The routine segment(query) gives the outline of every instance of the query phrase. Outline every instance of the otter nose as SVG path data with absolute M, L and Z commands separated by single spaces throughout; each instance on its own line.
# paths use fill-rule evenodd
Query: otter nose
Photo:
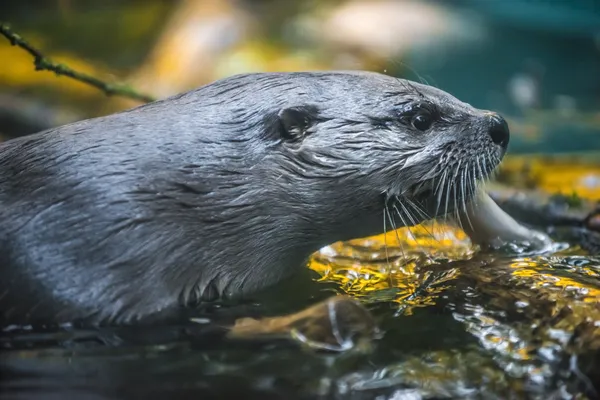
M 510 134 L 509 128 L 507 123 L 505 119 L 499 115 L 494 114 L 489 117 L 489 134 L 493 142 L 498 145 L 504 147 L 502 148 L 507 148 L 509 142 Z

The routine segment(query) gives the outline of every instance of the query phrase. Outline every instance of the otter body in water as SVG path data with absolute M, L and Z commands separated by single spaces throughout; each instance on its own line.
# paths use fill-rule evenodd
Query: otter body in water
M 0 307 L 3 321 L 69 321 L 82 318 L 97 322 L 129 322 L 168 310 L 218 298 L 243 296 L 275 283 L 297 270 L 311 253 L 332 242 L 382 233 L 385 218 L 400 227 L 456 210 L 469 215 L 468 233 L 475 242 L 544 240 L 514 221 L 474 185 L 489 175 L 503 157 L 510 134 L 501 116 L 474 108 L 438 89 L 370 72 L 316 72 L 247 74 L 231 77 L 183 94 L 117 114 L 78 122 L 0 144 Z M 392 204 L 421 209 L 409 219 L 387 211 Z

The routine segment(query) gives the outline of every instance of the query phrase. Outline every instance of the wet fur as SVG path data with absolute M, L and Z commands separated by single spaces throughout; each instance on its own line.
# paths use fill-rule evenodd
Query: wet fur
M 488 138 L 485 114 L 438 89 L 373 73 L 317 72 L 241 75 L 219 81 L 193 91 L 118 114 L 72 124 L 0 144 L 0 307 L 5 321 L 45 320 L 64 321 L 85 317 L 95 321 L 128 322 L 183 305 L 192 305 L 221 296 L 243 296 L 275 283 L 297 270 L 311 253 L 332 242 L 375 234 L 383 230 L 384 205 L 391 199 L 421 202 L 429 214 L 448 212 L 431 208 L 430 196 L 420 200 L 417 193 L 454 166 L 487 152 L 495 158 L 478 179 L 489 173 L 504 153 Z M 427 100 L 440 115 L 430 132 L 417 132 L 399 118 L 408 103 Z M 396 227 L 407 223 L 393 216 Z

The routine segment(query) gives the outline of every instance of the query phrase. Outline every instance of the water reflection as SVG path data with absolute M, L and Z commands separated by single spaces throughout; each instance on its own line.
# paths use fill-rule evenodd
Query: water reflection
M 357 301 L 347 296 L 334 296 L 297 313 L 285 316 L 271 317 L 259 319 L 247 318 L 238 319 L 227 335 L 229 338 L 253 340 L 259 338 L 292 338 L 313 350 L 336 351 L 334 352 L 347 351 L 359 347 L 364 347 L 368 348 L 370 340 L 380 336 L 380 332 L 371 314 Z
M 367 368 L 347 374 L 336 383 L 339 394 L 361 392 L 384 398 L 413 398 L 445 398 L 468 397 L 501 398 L 572 398 L 576 395 L 594 398 L 598 395 L 597 373 L 600 345 L 600 258 L 588 255 L 577 246 L 557 247 L 555 253 L 535 256 L 516 256 L 509 253 L 474 252 L 467 240 L 458 229 L 439 225 L 433 240 L 428 229 L 405 229 L 364 242 L 333 245 L 317 254 L 309 266 L 321 275 L 321 282 L 336 282 L 342 290 L 360 298 L 366 303 L 394 305 L 394 322 L 388 321 L 387 327 L 402 324 L 411 325 L 411 318 L 430 319 L 433 324 L 438 313 L 450 311 L 453 318 L 471 338 L 432 352 L 426 347 L 414 347 L 402 354 L 395 354 L 400 360 L 379 363 L 378 368 Z M 445 339 L 454 333 L 440 331 L 439 335 Z
M 403 362 L 385 366 L 375 371 L 351 373 L 338 382 L 339 393 L 376 390 L 405 387 L 412 396 L 416 393 L 423 398 L 451 398 L 475 395 L 497 397 L 528 396 L 532 398 L 572 398 L 573 394 L 584 392 L 593 397 L 596 391 L 588 376 L 591 372 L 589 364 L 582 373 L 577 357 L 582 353 L 600 355 L 600 264 L 595 257 L 553 255 L 512 259 L 476 256 L 468 260 L 450 262 L 446 260 L 428 264 L 421 263 L 409 270 L 399 268 L 392 271 L 393 278 L 385 277 L 385 265 L 375 273 L 349 273 L 342 279 L 339 273 L 323 270 L 327 279 L 339 280 L 344 288 L 368 287 L 372 276 L 376 276 L 370 290 L 361 292 L 367 301 L 393 301 L 400 304 L 398 309 L 404 311 L 397 322 L 407 324 L 413 308 L 441 305 L 475 338 L 477 344 L 433 353 L 417 351 Z M 398 290 L 389 296 L 390 287 Z M 386 295 L 378 295 L 377 291 L 384 291 Z M 334 259 L 330 249 L 327 256 Z M 320 269 L 322 263 L 313 266 Z
M 456 267 L 437 271 L 426 267 L 445 262 L 469 259 L 474 250 L 464 232 L 439 224 L 431 224 L 393 232 L 367 239 L 335 244 L 322 250 L 313 257 L 309 266 L 321 275 L 321 282 L 335 282 L 344 292 L 357 297 L 366 302 L 397 302 L 403 313 L 410 314 L 413 308 L 431 305 L 437 296 L 445 290 L 446 284 L 457 277 L 460 272 Z

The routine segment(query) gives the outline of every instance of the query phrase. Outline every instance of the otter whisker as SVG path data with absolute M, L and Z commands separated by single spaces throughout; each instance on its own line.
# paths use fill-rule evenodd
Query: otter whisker
M 423 220 L 429 220 L 432 218 L 427 214 L 428 213 L 424 210 L 416 203 L 407 198 L 406 199 L 407 203 L 416 211 Z M 437 241 L 437 238 L 421 223 L 422 227 L 429 236 L 435 241 Z
M 472 193 L 471 192 L 472 196 L 476 193 L 480 180 L 484 179 L 486 178 L 482 175 L 478 175 L 478 173 L 477 169 L 479 164 L 477 162 L 477 165 L 473 163 L 473 174 L 472 189 L 471 187 Z M 478 157 L 477 160 L 478 162 Z
M 464 208 L 464 202 L 466 195 L 466 181 L 467 177 L 466 176 L 467 170 L 467 166 L 461 170 L 460 173 L 460 191 L 459 196 L 461 199 L 461 201 Z
M 414 189 L 414 193 L 419 193 L 423 187 L 424 186 L 429 183 L 431 182 L 427 180 L 424 181 L 420 182 Z
M 449 180 L 445 180 L 442 191 L 439 193 L 445 195 L 444 206 L 444 211 L 443 216 L 444 226 L 448 227 L 448 212 L 450 184 Z M 444 233 L 445 235 L 445 230 Z
M 434 193 L 437 194 L 445 179 L 447 173 L 447 169 L 444 169 L 442 176 L 437 182 L 434 189 Z
M 445 224 L 447 225 L 448 213 L 450 194 L 450 193 L 452 186 L 452 182 L 453 181 L 449 180 L 446 183 L 445 200 L 444 219 Z
M 467 193 L 466 192 L 467 172 L 468 168 L 468 163 L 462 167 L 459 174 L 459 178 L 458 183 L 456 196 L 457 198 L 457 202 L 455 206 L 457 215 L 461 212 L 461 208 L 465 212 L 465 204 L 464 202 L 466 198 Z
M 409 206 L 410 206 L 422 217 L 424 221 L 430 220 L 432 219 L 424 209 L 423 209 L 416 203 L 407 198 L 407 202 Z M 435 235 L 435 221 L 434 219 L 433 233 L 429 231 L 423 223 L 421 223 L 421 227 L 434 242 L 439 242 L 439 241 Z M 427 257 L 431 260 L 428 254 Z
M 445 182 L 447 177 L 448 170 L 447 168 L 443 170 L 442 177 L 441 177 L 438 182 L 434 191 L 434 193 L 436 196 L 436 208 L 434 214 L 434 218 L 437 218 L 439 214 L 441 204 L 443 199 L 442 198 L 443 195 Z M 435 229 L 435 221 L 434 223 L 434 231 Z M 442 231 L 442 236 L 444 233 L 444 231 Z
M 492 156 L 489 151 L 487 151 L 484 158 L 492 167 L 487 172 L 487 178 L 486 182 L 488 182 L 495 178 L 496 173 L 497 175 L 497 170 L 494 166 L 498 165 L 500 161 L 497 157 L 496 155 Z
M 425 220 L 429 220 L 433 218 L 432 216 L 428 214 L 426 210 L 421 207 L 418 203 L 414 202 L 408 198 L 406 198 L 407 201 L 415 211 L 417 211 L 421 217 Z
M 387 230 L 386 219 L 386 215 L 389 215 L 388 206 L 387 204 L 388 200 L 387 197 L 384 203 L 383 221 L 384 243 L 385 254 L 386 258 L 386 262 L 388 269 L 388 275 L 391 271 L 391 266 L 389 260 L 388 248 L 387 241 Z
M 436 195 L 436 208 L 434 216 L 438 216 L 440 206 L 442 202 L 442 196 L 444 191 L 443 188 L 446 182 L 447 174 L 449 169 L 445 169 L 442 175 L 442 177 L 439 181 L 434 192 Z M 439 189 L 442 188 L 442 190 Z
M 400 247 L 402 255 L 404 260 L 406 260 L 406 254 L 398 233 L 398 229 L 393 218 L 386 203 L 386 208 L 385 208 L 390 224 L 391 224 L 395 234 L 397 242 Z M 392 288 L 393 283 L 391 279 L 391 274 L 392 272 L 391 265 L 389 265 L 390 269 L 388 272 L 388 283 Z M 394 200 L 399 201 L 397 196 L 396 195 Z
M 459 186 L 456 181 L 459 179 L 459 175 L 461 172 L 461 160 L 459 159 L 456 167 L 454 176 L 452 180 L 453 186 L 453 200 L 454 208 L 453 213 L 454 211 L 454 217 L 457 222 L 462 230 L 464 230 L 461 219 L 459 215 L 458 203 L 458 194 Z M 462 178 L 462 173 L 461 176 Z
M 484 182 L 486 178 L 486 174 L 484 174 L 483 169 L 480 162 L 480 158 L 479 154 L 476 158 L 476 162 L 477 168 L 479 172 L 479 179 L 484 180 Z
M 418 222 L 406 207 L 405 207 L 403 203 L 399 201 L 399 202 L 396 203 L 399 204 L 404 212 L 408 220 L 409 224 L 405 224 L 409 229 L 409 231 L 412 236 L 412 232 L 410 230 L 410 228 L 415 226 L 418 225 Z M 394 204 L 394 208 L 398 215 L 401 216 L 401 214 L 396 204 Z
M 411 233 L 410 228 L 411 226 L 410 221 L 405 220 L 402 214 L 398 208 L 396 204 L 395 203 L 393 207 L 403 224 L 407 229 L 410 235 L 411 234 L 412 236 L 412 231 Z M 399 201 L 396 203 L 401 205 L 403 204 Z
M 494 168 L 491 172 L 491 179 L 495 179 L 498 173 L 499 173 L 499 169 L 498 168 Z M 498 156 L 499 155 L 494 155 L 494 165 L 498 166 L 500 164 L 501 160 Z
M 462 204 L 464 213 L 471 229 L 474 230 L 473 225 L 468 214 L 467 205 L 467 190 L 465 185 L 467 184 L 467 181 L 470 185 L 472 181 L 470 175 L 470 168 L 465 168 L 467 169 L 463 170 L 463 174 L 464 179 L 461 180 L 463 184 L 462 189 Z M 469 196 L 469 200 L 471 198 L 470 194 Z
M 439 215 L 440 208 L 443 198 L 442 200 L 443 193 L 443 189 L 447 174 L 448 169 L 444 169 L 442 176 L 438 181 L 434 190 L 436 205 L 436 206 L 433 217 L 434 219 L 434 232 L 435 230 L 435 223 L 437 222 L 437 218 Z M 443 234 L 444 233 L 442 229 L 442 236 Z
M 484 167 L 484 169 L 486 173 L 486 176 L 489 180 L 489 175 L 491 171 L 488 166 L 488 164 L 489 162 L 492 166 L 493 164 L 489 158 L 489 153 L 488 155 L 487 151 L 482 160 Z
M 413 217 L 400 200 L 401 199 L 396 199 L 398 200 L 393 206 L 397 214 L 407 229 L 410 235 L 417 244 L 419 243 L 411 229 L 411 226 L 415 226 L 416 222 Z M 399 204 L 402 208 L 406 215 L 412 225 L 407 224 L 402 214 L 396 205 Z M 429 258 L 427 254 L 419 244 L 419 251 L 423 254 Z
M 480 177 L 479 177 L 476 169 L 476 165 L 475 163 L 471 163 L 471 167 L 469 171 L 469 177 L 467 190 L 469 191 L 469 202 L 472 202 L 475 196 L 476 191 Z M 472 229 L 472 224 L 471 227 Z
M 423 248 L 410 228 L 411 227 L 407 227 L 409 233 L 415 242 L 418 246 L 420 253 L 424 255 L 429 261 L 433 261 L 430 256 Z M 401 201 L 396 202 L 401 206 L 407 217 L 413 225 L 412 226 L 417 225 L 416 221 L 408 209 L 404 205 Z M 404 220 L 400 211 L 394 203 L 394 208 L 399 217 Z
M 399 245 L 404 258 L 406 258 L 406 255 L 402 242 L 398 233 L 398 228 L 396 225 L 391 213 L 390 213 L 388 209 L 388 214 L 390 219 L 390 223 L 392 224 L 398 245 Z M 395 201 L 398 201 L 397 197 Z M 403 220 L 402 223 L 404 224 Z

